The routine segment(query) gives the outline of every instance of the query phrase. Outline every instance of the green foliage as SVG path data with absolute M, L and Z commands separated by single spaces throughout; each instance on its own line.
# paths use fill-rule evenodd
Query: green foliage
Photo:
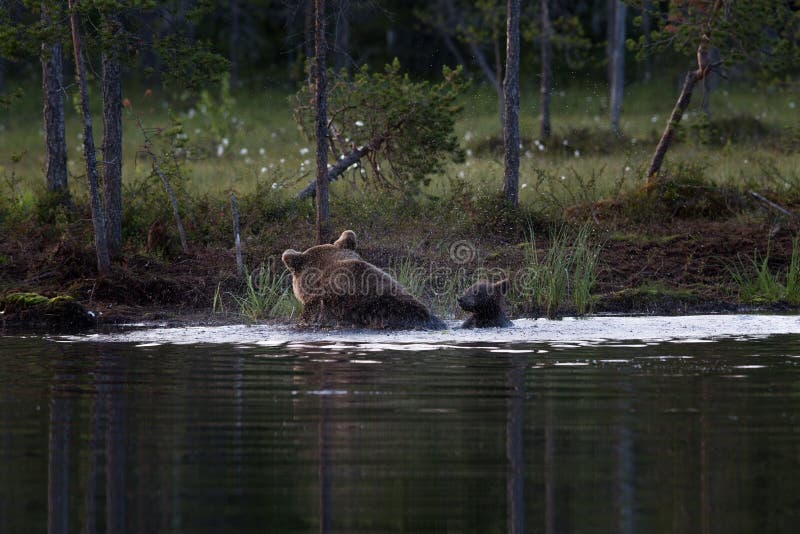
M 151 27 L 161 19 L 166 21 L 183 19 L 187 14 L 189 19 L 195 21 L 215 8 L 208 2 L 199 2 L 187 13 L 178 13 L 184 8 L 178 3 L 167 3 L 148 0 L 83 0 L 74 7 L 81 22 L 83 47 L 90 59 L 111 51 L 115 52 L 119 60 L 134 63 L 141 52 L 152 51 L 158 55 L 162 65 L 159 73 L 164 83 L 196 91 L 205 86 L 208 82 L 217 80 L 228 69 L 228 61 L 214 51 L 209 41 L 188 36 L 188 29 L 170 22 L 167 31 L 156 31 Z M 0 56 L 16 61 L 36 57 L 42 53 L 42 43 L 60 43 L 70 47 L 70 25 L 65 1 L 46 0 L 40 1 L 10 2 L 0 10 Z
M 483 43 L 497 43 L 504 34 L 505 16 L 505 2 L 501 0 L 476 0 L 465 5 L 458 6 L 464 18 L 457 28 L 459 39 L 466 42 Z
M 783 203 L 792 205 L 800 201 L 800 172 L 797 168 L 781 169 L 778 165 L 775 159 L 768 157 L 758 157 L 755 162 L 758 170 L 758 174 L 744 184 L 744 188 L 771 193 L 766 196 L 773 197 L 773 200 L 778 199 Z
M 228 68 L 230 62 L 220 55 L 214 52 L 210 42 L 190 39 L 186 36 L 176 35 L 166 35 L 155 40 L 153 46 L 164 64 L 161 74 L 166 85 L 187 88 L 192 91 L 197 91 L 207 86 L 209 82 L 219 81 Z
M 443 68 L 443 80 L 436 84 L 411 81 L 407 74 L 400 74 L 400 63 L 396 60 L 381 73 L 371 73 L 366 65 L 350 77 L 343 71 L 339 75 L 329 74 L 328 116 L 330 145 L 336 154 L 344 154 L 356 147 L 369 145 L 374 150 L 360 165 L 362 177 L 369 178 L 370 183 L 407 191 L 429 182 L 430 175 L 443 171 L 447 157 L 456 162 L 463 161 L 464 154 L 454 133 L 455 120 L 462 109 L 456 99 L 466 87 L 459 69 Z M 304 84 L 293 98 L 295 119 L 309 139 L 313 139 L 315 110 L 312 85 Z
M 515 297 L 523 302 L 532 304 L 545 312 L 549 318 L 553 318 L 562 310 L 573 307 L 579 315 L 591 312 L 593 300 L 592 291 L 596 280 L 600 246 L 590 242 L 591 232 L 589 226 L 584 226 L 572 233 L 566 226 L 554 230 L 544 255 L 537 250 L 533 229 L 530 242 L 526 243 L 524 269 L 517 276 L 519 292 Z
M 728 264 L 727 268 L 733 281 L 739 292 L 739 297 L 742 302 L 754 304 L 771 304 L 783 301 L 792 305 L 800 305 L 800 237 L 796 237 L 792 243 L 792 254 L 789 264 L 782 273 L 773 271 L 770 267 L 770 253 L 769 246 L 763 255 L 756 250 L 751 257 L 745 257 L 737 256 L 737 260 Z
M 703 112 L 695 115 L 694 119 L 687 129 L 689 138 L 700 144 L 719 147 L 735 143 L 748 143 L 752 145 L 762 141 L 770 135 L 768 128 L 756 117 L 749 113 L 741 113 L 729 117 L 711 118 Z
M 301 224 L 305 221 L 312 221 L 314 217 L 314 208 L 310 203 L 296 199 L 296 197 L 287 192 L 287 177 L 283 174 L 276 171 L 256 181 L 255 189 L 251 194 L 243 195 L 240 201 L 240 208 L 241 224 L 248 234 L 256 236 L 263 234 L 270 234 L 269 230 L 274 224 L 293 225 Z
M 17 88 L 10 92 L 0 94 L 0 109 L 8 109 L 12 107 L 15 103 L 21 101 L 23 96 L 23 91 L 21 88 Z
M 705 42 L 708 47 L 716 49 L 725 65 L 747 63 L 765 78 L 790 73 L 800 60 L 800 43 L 797 38 L 800 28 L 800 18 L 796 0 L 759 0 L 712 2 L 692 2 L 673 0 L 667 3 L 666 12 L 656 9 L 651 12 L 656 23 L 654 31 L 648 36 L 641 35 L 638 40 L 629 39 L 628 48 L 637 49 L 641 56 L 652 51 L 647 49 L 649 37 L 649 46 L 656 51 L 672 48 L 687 55 L 695 55 L 701 43 Z M 642 0 L 627 0 L 632 5 L 640 9 L 644 6 Z
M 800 305 L 800 237 L 795 237 L 792 243 L 792 253 L 790 263 L 786 275 L 785 299 L 787 303 L 794 305 Z
M 389 269 L 389 273 L 405 288 L 413 295 L 418 298 L 422 299 L 426 289 L 428 274 L 425 269 L 417 265 L 410 256 L 404 256 L 401 260 L 394 264 L 393 268 Z
M 299 305 L 292 295 L 287 279 L 288 275 L 287 270 L 278 273 L 269 266 L 262 264 L 257 270 L 252 273 L 245 271 L 245 287 L 243 295 L 231 295 L 239 308 L 240 314 L 249 321 L 253 322 L 263 319 L 281 317 L 292 317 Z
M 534 176 L 529 180 L 529 184 L 540 210 L 552 217 L 556 217 L 576 206 L 590 207 L 593 203 L 603 198 L 617 198 L 631 174 L 622 171 L 616 181 L 609 183 L 604 183 L 603 177 L 605 172 L 605 167 L 590 169 L 586 175 L 574 167 L 568 166 L 569 171 L 559 176 L 543 168 L 536 167 L 532 170 Z
M 739 256 L 735 262 L 731 263 L 728 267 L 729 272 L 735 284 L 739 290 L 739 297 L 744 302 L 757 304 L 772 303 L 779 301 L 784 290 L 769 268 L 769 249 L 763 257 L 756 251 L 752 257 L 744 259 Z
M 409 256 L 405 256 L 393 265 L 388 271 L 395 279 L 413 295 L 430 307 L 435 315 L 447 317 L 455 315 L 458 310 L 457 299 L 464 286 L 464 273 L 462 269 L 456 269 L 446 268 L 438 269 L 432 266 L 419 265 Z
M 578 16 L 561 11 L 554 18 L 551 11 L 551 44 L 554 49 L 562 52 L 569 68 L 582 68 L 590 58 L 590 54 L 592 50 L 592 42 L 586 34 L 583 26 Z M 522 39 L 532 42 L 539 42 L 542 38 L 542 30 L 540 10 L 540 1 L 528 3 L 523 19 L 531 22 L 521 28 Z
M 236 135 L 241 129 L 243 125 L 242 121 L 235 116 L 236 99 L 232 95 L 230 89 L 230 75 L 226 73 L 221 76 L 219 83 L 219 93 L 216 97 L 208 87 L 201 90 L 198 106 L 200 116 L 207 132 L 211 134 L 211 142 L 218 147 L 222 144 L 222 151 L 230 144 L 234 144 Z

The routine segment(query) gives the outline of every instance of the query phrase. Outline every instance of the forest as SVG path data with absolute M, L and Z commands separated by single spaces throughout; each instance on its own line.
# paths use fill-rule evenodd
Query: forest
M 613 312 L 669 314 L 749 310 L 796 310 L 800 305 L 800 67 L 800 2 L 793 0 L 505 0 L 176 0 L 167 2 L 103 0 L 0 0 L 0 322 L 65 326 L 136 321 L 212 322 L 289 320 L 300 313 L 280 253 L 330 241 L 349 228 L 358 235 L 358 254 L 391 274 L 439 316 L 460 317 L 456 297 L 476 279 L 508 277 L 510 315 L 555 317 Z

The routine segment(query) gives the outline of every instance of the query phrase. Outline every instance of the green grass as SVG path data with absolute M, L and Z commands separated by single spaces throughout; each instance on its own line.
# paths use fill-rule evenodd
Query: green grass
M 785 299 L 787 303 L 794 305 L 800 304 L 800 237 L 796 237 L 793 241 L 792 246 L 792 253 L 790 263 L 786 275 Z
M 524 141 L 521 160 L 520 203 L 554 213 L 569 203 L 599 200 L 638 185 L 677 94 L 670 81 L 660 80 L 649 85 L 633 84 L 626 89 L 622 120 L 624 140 L 611 138 L 608 127 L 607 96 L 601 85 L 588 82 L 582 87 L 556 88 L 552 103 L 553 141 L 544 141 L 544 151 L 532 142 L 538 138 L 538 112 L 535 92 L 523 90 L 519 127 Z M 217 195 L 233 189 L 242 195 L 254 191 L 259 183 L 297 191 L 310 178 L 314 160 L 313 145 L 302 137 L 290 114 L 287 92 L 275 89 L 235 93 L 229 103 L 216 105 L 230 111 L 227 123 L 222 124 L 213 98 L 204 103 L 176 101 L 157 88 L 147 97 L 141 87 L 128 87 L 125 93 L 146 128 L 169 128 L 169 107 L 174 109 L 196 154 L 184 167 L 189 193 Z M 752 150 L 749 144 L 718 147 L 691 141 L 671 147 L 665 167 L 670 168 L 682 162 L 703 161 L 707 180 L 717 184 L 761 184 L 767 167 L 776 178 L 773 185 L 800 183 L 800 152 L 781 149 L 780 143 Z M 487 188 L 501 188 L 502 157 L 479 149 L 500 136 L 494 94 L 478 87 L 464 97 L 465 112 L 455 128 L 469 155 L 463 164 L 450 164 L 443 176 L 434 177 L 427 191 L 435 194 L 448 190 L 448 176 L 484 183 Z M 38 86 L 30 86 L 23 101 L 0 119 L 2 133 L 0 149 L 0 188 L 6 190 L 13 174 L 21 191 L 42 191 L 43 154 Z M 800 118 L 800 98 L 788 91 L 758 91 L 746 86 L 725 85 L 712 94 L 712 110 L 716 119 L 745 113 L 757 118 L 772 133 L 794 126 Z M 124 118 L 124 180 L 130 184 L 150 176 L 150 166 L 141 155 L 142 140 L 130 115 Z M 84 199 L 86 192 L 80 137 L 80 122 L 73 105 L 66 108 L 72 194 Z M 687 129 L 699 123 L 698 96 L 683 123 Z M 339 183 L 332 186 L 333 196 L 348 194 L 350 183 Z M 98 146 L 102 130 L 98 107 L 94 111 Z M 20 162 L 12 163 L 12 156 L 22 154 Z
M 401 285 L 407 289 L 410 293 L 428 305 L 434 314 L 438 316 L 449 317 L 455 316 L 459 311 L 457 304 L 457 299 L 463 287 L 461 272 L 445 269 L 439 272 L 425 268 L 416 264 L 409 256 L 395 263 L 389 271 Z
M 782 301 L 792 305 L 800 304 L 800 237 L 793 239 L 791 260 L 783 272 L 775 271 L 770 267 L 770 254 L 769 247 L 763 255 L 755 250 L 752 256 L 744 257 L 739 256 L 736 261 L 729 263 L 728 269 L 733 282 L 739 293 L 739 299 L 743 302 L 753 304 L 772 304 Z
M 580 315 L 591 312 L 593 300 L 592 290 L 596 281 L 600 246 L 591 242 L 591 230 L 589 226 L 584 226 L 575 231 L 563 226 L 553 231 L 547 250 L 543 253 L 537 249 L 535 236 L 531 230 L 531 241 L 526 244 L 524 265 L 521 273 L 517 273 L 518 289 L 517 304 L 530 303 L 544 311 L 549 318 L 555 318 L 562 310 L 573 309 Z
M 290 288 L 287 283 L 288 272 L 284 271 L 275 274 L 269 266 L 263 264 L 251 274 L 245 270 L 245 287 L 242 295 L 231 295 L 239 310 L 239 314 L 250 322 L 271 318 L 289 318 L 295 315 L 299 305 L 293 296 Z M 222 302 L 217 289 L 212 307 L 215 311 L 221 308 Z

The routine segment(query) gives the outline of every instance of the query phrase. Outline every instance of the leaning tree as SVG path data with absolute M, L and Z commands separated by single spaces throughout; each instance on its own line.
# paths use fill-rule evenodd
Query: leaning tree
M 800 57 L 800 14 L 796 0 L 670 0 L 664 11 L 656 11 L 650 2 L 643 0 L 627 0 L 630 4 L 640 9 L 646 8 L 656 27 L 649 35 L 640 37 L 639 42 L 629 41 L 629 46 L 638 48 L 641 55 L 654 51 L 674 48 L 680 52 L 696 57 L 697 67 L 686 74 L 682 89 L 652 158 L 647 174 L 647 181 L 657 180 L 665 156 L 682 117 L 689 105 L 696 85 L 704 83 L 710 74 L 728 65 L 741 64 L 749 66 L 760 74 L 770 75 L 797 64 Z

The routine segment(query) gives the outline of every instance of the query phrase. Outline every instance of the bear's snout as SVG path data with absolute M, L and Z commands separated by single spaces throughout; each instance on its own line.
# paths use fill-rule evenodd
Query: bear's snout
M 476 303 L 474 296 L 470 295 L 463 295 L 457 299 L 459 306 L 466 311 L 471 311 L 475 307 Z

